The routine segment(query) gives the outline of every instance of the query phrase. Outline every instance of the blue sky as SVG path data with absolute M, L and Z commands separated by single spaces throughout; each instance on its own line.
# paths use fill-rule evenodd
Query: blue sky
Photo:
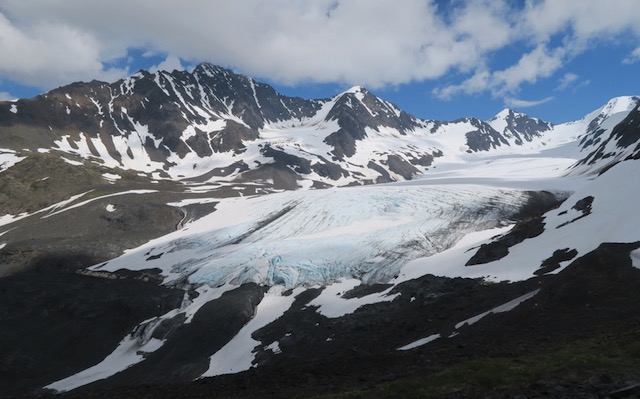
M 221 65 L 275 86 L 281 93 L 308 98 L 330 97 L 354 85 L 363 85 L 379 96 L 422 118 L 447 120 L 470 116 L 488 119 L 506 106 L 555 123 L 577 119 L 619 95 L 640 95 L 640 0 L 440 0 L 192 0 L 183 3 L 170 0 L 114 0 L 107 2 L 89 2 L 85 0 L 0 0 L 0 99 L 30 97 L 70 82 L 94 80 L 114 81 L 142 69 L 190 69 L 202 61 Z

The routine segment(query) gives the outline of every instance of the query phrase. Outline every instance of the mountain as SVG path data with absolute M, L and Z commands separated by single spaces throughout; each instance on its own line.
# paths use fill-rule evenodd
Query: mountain
M 132 170 L 157 179 L 187 180 L 197 182 L 241 182 L 273 179 L 271 187 L 293 189 L 302 185 L 320 187 L 406 180 L 424 172 L 441 152 L 432 136 L 447 134 L 452 131 L 461 134 L 466 151 L 479 152 L 502 146 L 521 145 L 551 128 L 548 124 L 516 112 L 504 117 L 497 116 L 489 123 L 472 118 L 449 123 L 417 119 L 360 87 L 355 87 L 330 99 L 308 100 L 283 96 L 269 86 L 211 64 L 201 64 L 191 73 L 183 71 L 149 73 L 142 70 L 129 78 L 110 84 L 100 82 L 76 83 L 31 99 L 5 103 L 0 109 L 0 121 L 3 133 L 0 145 L 4 149 L 56 151 L 74 161 L 88 160 L 109 168 Z
M 358 85 L 329 99 L 288 98 L 267 85 L 208 63 L 189 71 L 140 72 L 114 83 L 74 83 L 34 98 L 0 103 L 0 383 L 4 395 L 92 397 L 202 396 L 214 391 L 222 397 L 314 397 L 348 392 L 368 397 L 449 395 L 512 397 L 519 395 L 604 396 L 623 388 L 640 366 L 637 354 L 640 229 L 634 201 L 638 194 L 637 165 L 640 149 L 640 98 L 619 96 L 579 120 L 554 125 L 507 108 L 486 122 L 472 117 L 447 122 L 416 118 Z

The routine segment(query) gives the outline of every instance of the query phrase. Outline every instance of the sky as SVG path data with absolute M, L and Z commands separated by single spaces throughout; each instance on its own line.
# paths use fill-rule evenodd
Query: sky
M 76 81 L 102 80 L 112 82 L 141 70 L 192 69 L 201 62 L 215 63 L 274 86 L 280 93 L 307 98 L 327 98 L 356 85 L 363 85 L 376 95 L 421 118 L 447 120 L 473 116 L 488 119 L 506 107 L 555 123 L 578 119 L 618 95 L 640 95 L 640 0 L 233 0 L 121 0 L 99 1 L 77 0 L 0 0 L 0 100 L 31 97 Z

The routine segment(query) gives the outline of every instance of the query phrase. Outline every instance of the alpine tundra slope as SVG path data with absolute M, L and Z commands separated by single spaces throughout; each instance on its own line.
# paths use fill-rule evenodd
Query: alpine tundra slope
M 452 348 L 468 345 L 480 357 L 490 349 L 514 351 L 514 341 L 503 337 L 502 347 L 494 342 L 507 331 L 520 339 L 522 351 L 544 337 L 561 341 L 580 334 L 597 334 L 605 327 L 602 323 L 561 321 L 554 309 L 569 309 L 581 321 L 585 310 L 572 302 L 589 301 L 591 318 L 607 321 L 610 301 L 626 319 L 635 320 L 623 307 L 635 300 L 635 293 L 606 290 L 614 284 L 631 284 L 640 280 L 640 222 L 636 211 L 640 149 L 640 99 L 620 96 L 577 121 L 555 125 L 506 109 L 488 121 L 469 118 L 448 122 L 417 119 L 358 86 L 327 100 L 287 98 L 266 85 L 206 63 L 191 72 L 144 72 L 115 83 L 76 83 L 30 99 L 0 103 L 0 149 L 2 197 L 0 286 L 3 324 L 0 375 L 8 395 L 42 389 L 61 392 L 169 382 L 181 383 L 216 376 L 210 383 L 232 396 L 242 395 L 227 382 L 256 377 L 257 369 L 267 378 L 293 366 L 298 380 L 310 372 L 318 377 L 311 390 L 325 385 L 333 370 L 369 382 L 412 375 L 430 355 L 441 365 L 457 361 Z M 605 252 L 611 261 L 607 273 L 598 269 Z M 595 285 L 587 291 L 573 290 L 576 281 Z M 356 371 L 342 366 L 349 362 L 364 364 Z M 532 328 L 533 323 L 546 323 L 549 329 Z M 561 299 L 575 291 L 575 300 Z

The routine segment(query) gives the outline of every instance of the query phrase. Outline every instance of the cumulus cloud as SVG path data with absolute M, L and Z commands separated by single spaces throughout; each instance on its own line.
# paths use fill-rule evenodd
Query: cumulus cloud
M 330 0 L 301 1 L 297 0 L 194 0 L 187 2 L 168 0 L 112 0 L 108 2 L 89 2 L 81 0 L 3 0 L 0 10 L 0 76 L 22 83 L 45 88 L 75 80 L 96 78 L 106 80 L 119 78 L 131 72 L 126 60 L 132 48 L 168 55 L 156 68 L 169 69 L 183 67 L 183 60 L 214 62 L 257 77 L 288 84 L 315 82 L 333 82 L 368 85 L 374 88 L 446 77 L 452 83 L 437 89 L 436 94 L 443 98 L 463 94 L 489 92 L 499 97 L 516 93 L 522 84 L 533 83 L 557 73 L 566 62 L 587 49 L 591 40 L 604 42 L 626 33 L 635 38 L 640 37 L 640 7 L 637 2 L 626 0 L 581 0 L 578 6 L 575 2 L 552 0 L 526 1 L 521 7 L 508 0 L 467 0 L 448 3 L 422 0 Z M 492 56 L 506 48 L 517 49 L 520 55 L 512 65 L 494 65 Z
M 16 97 L 11 95 L 10 93 L 6 92 L 0 92 L 0 101 L 7 101 L 15 99 Z
M 525 33 L 540 41 L 547 41 L 554 35 L 561 33 L 576 46 L 584 45 L 589 39 L 597 39 L 604 40 L 628 31 L 636 35 L 640 35 L 640 21 L 639 6 L 637 2 L 626 0 L 582 0 L 578 2 L 555 0 L 544 0 L 540 1 L 527 1 L 521 16 L 521 28 Z
M 567 88 L 571 85 L 578 80 L 578 75 L 574 73 L 566 73 L 565 74 L 559 81 L 559 83 L 557 89 L 559 90 L 563 90 Z
M 590 84 L 590 80 L 579 80 L 580 77 L 576 74 L 571 72 L 567 72 L 559 79 L 558 84 L 555 90 L 560 91 L 565 90 L 570 88 L 574 91 L 579 88 Z
M 188 3 L 165 0 L 117 0 L 90 4 L 83 0 L 34 0 L 27 3 L 21 0 L 4 0 L 2 8 L 4 26 L 11 30 L 12 41 L 21 45 L 1 49 L 3 53 L 17 56 L 3 57 L 6 65 L 0 68 L 0 73 L 15 80 L 32 84 L 47 85 L 47 80 L 64 81 L 71 75 L 81 78 L 126 73 L 126 70 L 106 70 L 105 65 L 126 55 L 131 48 L 146 48 L 183 59 L 207 61 L 233 67 L 242 72 L 284 83 L 313 82 L 332 82 L 355 83 L 379 87 L 441 77 L 453 69 L 470 71 L 483 60 L 487 53 L 500 48 L 511 41 L 512 22 L 507 1 L 477 0 L 459 3 L 446 18 L 434 1 L 406 0 L 399 4 L 392 0 L 319 0 L 311 2 L 293 0 L 193 1 Z M 36 65 L 27 65 L 28 54 L 47 49 Z M 42 26 L 47 26 L 53 35 L 44 34 Z M 53 53 L 66 54 L 56 58 Z
M 564 49 L 555 49 L 551 51 L 544 46 L 539 46 L 528 53 L 522 55 L 518 62 L 505 69 L 491 72 L 484 68 L 479 70 L 472 76 L 459 84 L 454 84 L 434 89 L 434 94 L 441 99 L 448 99 L 458 94 L 476 94 L 490 91 L 494 97 L 500 97 L 515 93 L 523 83 L 535 83 L 538 79 L 548 77 L 558 70 L 563 64 L 565 53 Z
M 184 70 L 185 68 L 183 65 L 181 60 L 177 57 L 173 55 L 168 55 L 165 60 L 149 69 L 152 72 L 156 72 L 160 70 L 172 72 L 174 70 Z
M 636 47 L 627 57 L 624 58 L 622 62 L 625 64 L 631 64 L 640 61 L 640 47 Z
M 555 97 L 550 96 L 539 100 L 535 100 L 531 101 L 514 98 L 509 97 L 505 98 L 505 106 L 515 108 L 524 108 L 531 107 L 543 104 L 552 101 Z
M 0 75 L 24 84 L 42 87 L 48 87 L 77 80 L 99 78 L 107 80 L 120 76 L 128 71 L 113 69 L 105 69 L 101 61 L 100 42 L 93 35 L 69 25 L 50 23 L 44 21 L 28 27 L 18 26 L 0 13 L 0 55 Z

